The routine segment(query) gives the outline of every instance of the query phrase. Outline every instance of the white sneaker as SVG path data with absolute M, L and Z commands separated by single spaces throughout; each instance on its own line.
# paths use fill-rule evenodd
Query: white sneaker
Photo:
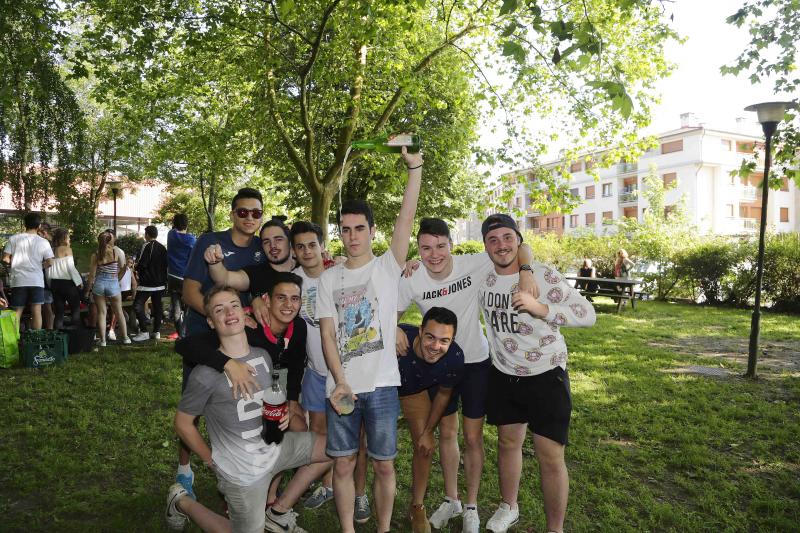
M 160 339 L 160 332 L 156 332 L 156 334 L 155 332 L 152 338 L 156 339 L 156 340 Z
M 125 345 L 129 345 L 132 343 L 131 338 L 126 336 L 122 341 L 123 344 Z
M 464 510 L 462 517 L 462 533 L 479 533 L 480 527 L 480 519 L 476 508 L 468 508 Z
M 462 514 L 462 506 L 460 500 L 448 500 L 446 499 L 432 515 L 429 520 L 432 527 L 436 529 L 442 529 L 447 524 L 450 519 Z
M 111 340 L 113 341 L 117 340 L 115 330 L 112 328 L 111 330 L 110 328 L 107 334 L 107 340 Z
M 187 492 L 180 483 L 175 483 L 170 487 L 167 498 L 167 507 L 165 513 L 165 517 L 169 528 L 173 530 L 182 531 L 188 519 L 188 517 L 177 508 L 177 504 L 180 498 L 189 496 Z
M 497 533 L 504 533 L 512 526 L 518 522 L 519 518 L 519 509 L 514 509 L 512 510 L 508 504 L 503 501 L 493 515 L 486 524 L 487 530 Z
M 298 514 L 290 510 L 281 515 L 278 515 L 273 512 L 271 507 L 266 509 L 265 518 L 265 531 L 277 533 L 307 533 L 307 531 L 296 524 L 296 521 Z
M 98 343 L 98 347 L 106 347 L 106 341 L 99 341 Z
M 142 342 L 146 341 L 150 339 L 150 335 L 148 331 L 143 331 L 134 336 L 130 338 L 136 342 Z

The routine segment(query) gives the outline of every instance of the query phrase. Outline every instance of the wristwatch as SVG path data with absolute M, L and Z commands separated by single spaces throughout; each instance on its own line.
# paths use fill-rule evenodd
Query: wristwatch
M 532 268 L 530 264 L 522 264 L 524 265 L 520 265 L 519 269 L 522 271 L 528 271 L 532 273 Z

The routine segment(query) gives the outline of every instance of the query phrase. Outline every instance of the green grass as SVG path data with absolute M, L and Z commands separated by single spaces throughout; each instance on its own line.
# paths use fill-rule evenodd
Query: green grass
M 694 353 L 735 341 L 746 344 L 750 314 L 738 310 L 649 302 L 615 315 L 609 302 L 599 304 L 598 324 L 592 329 L 564 329 L 571 352 L 569 361 L 574 407 L 567 458 L 571 476 L 567 531 L 800 531 L 800 371 L 759 368 L 761 379 L 753 382 L 740 378 L 745 364 Z M 176 453 L 171 421 L 180 392 L 180 361 L 165 342 L 157 347 L 108 348 L 104 353 L 75 356 L 63 367 L 38 372 L 18 369 L 0 371 L 0 404 L 5 409 L 0 427 L 0 508 L 3 531 L 166 531 L 162 515 L 166 491 L 174 476 Z M 536 461 L 527 451 L 520 494 L 521 520 L 515 531 L 544 531 L 544 522 Z M 768 313 L 762 317 L 762 343 L 794 347 L 794 358 L 800 357 L 800 318 Z M 487 462 L 478 509 L 484 524 L 500 500 L 496 475 L 496 432 L 486 427 Z M 394 531 L 409 531 L 405 518 L 410 482 L 410 443 L 402 420 Z M 329 504 L 317 511 L 301 512 L 300 524 L 312 532 L 337 531 L 335 509 Z M 722 379 L 675 374 L 669 370 L 688 365 L 720 366 L 733 370 L 734 377 Z M 197 466 L 199 499 L 219 508 L 212 474 Z M 435 465 L 427 502 L 430 513 L 442 496 L 441 475 Z M 374 531 L 373 520 L 358 531 Z M 457 519 L 449 531 L 461 531 Z

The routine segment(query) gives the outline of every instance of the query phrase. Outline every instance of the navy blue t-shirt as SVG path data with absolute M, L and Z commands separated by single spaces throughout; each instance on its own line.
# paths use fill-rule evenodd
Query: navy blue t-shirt
M 464 353 L 457 343 L 452 342 L 446 354 L 435 363 L 431 364 L 415 354 L 413 348 L 414 341 L 419 333 L 419 327 L 406 324 L 398 325 L 405 333 L 408 339 L 409 348 L 405 356 L 398 357 L 398 364 L 401 377 L 401 384 L 397 391 L 400 397 L 418 393 L 436 385 L 448 388 L 454 387 L 460 382 L 464 375 Z
M 220 244 L 224 255 L 223 264 L 228 271 L 238 271 L 249 265 L 265 263 L 266 257 L 262 248 L 260 239 L 255 235 L 248 247 L 241 247 L 234 244 L 231 237 L 231 230 L 218 232 L 207 233 L 200 236 L 193 247 L 184 276 L 185 279 L 191 279 L 201 283 L 201 290 L 203 294 L 215 284 L 209 275 L 208 266 L 203 256 L 206 249 L 213 244 Z M 186 317 L 187 335 L 191 335 L 210 330 L 205 317 L 190 308 Z M 248 292 L 240 293 L 243 305 L 247 305 L 250 301 Z

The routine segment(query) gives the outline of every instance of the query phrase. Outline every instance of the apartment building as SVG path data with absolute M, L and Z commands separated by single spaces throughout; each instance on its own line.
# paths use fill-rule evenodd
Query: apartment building
M 564 214 L 541 213 L 531 208 L 530 193 L 531 188 L 530 173 L 525 170 L 515 171 L 506 175 L 506 187 L 514 187 L 514 195 L 508 204 L 509 211 L 515 208 L 524 213 L 517 221 L 520 228 L 536 233 L 551 232 L 561 234 L 589 228 L 599 234 L 615 231 L 614 221 L 626 217 L 641 220 L 649 205 L 642 193 L 646 176 L 652 172 L 671 188 L 664 193 L 666 210 L 672 209 L 682 199 L 691 222 L 704 234 L 737 235 L 755 233 L 760 222 L 762 205 L 760 184 L 763 170 L 763 157 L 758 165 L 759 171 L 746 180 L 731 176 L 730 172 L 739 168 L 743 159 L 748 158 L 762 141 L 760 137 L 736 132 L 713 129 L 694 123 L 693 114 L 681 115 L 681 128 L 659 135 L 657 146 L 643 154 L 638 161 L 631 163 L 622 162 L 605 169 L 597 168 L 598 180 L 588 173 L 593 158 L 586 156 L 570 163 L 568 185 L 572 194 L 580 203 L 572 212 Z M 794 182 L 784 178 L 780 190 L 770 190 L 767 212 L 767 223 L 770 229 L 777 232 L 800 231 L 800 192 Z M 476 236 L 469 220 L 457 223 L 459 241 Z M 545 163 L 545 168 L 556 169 L 565 164 L 562 159 Z

